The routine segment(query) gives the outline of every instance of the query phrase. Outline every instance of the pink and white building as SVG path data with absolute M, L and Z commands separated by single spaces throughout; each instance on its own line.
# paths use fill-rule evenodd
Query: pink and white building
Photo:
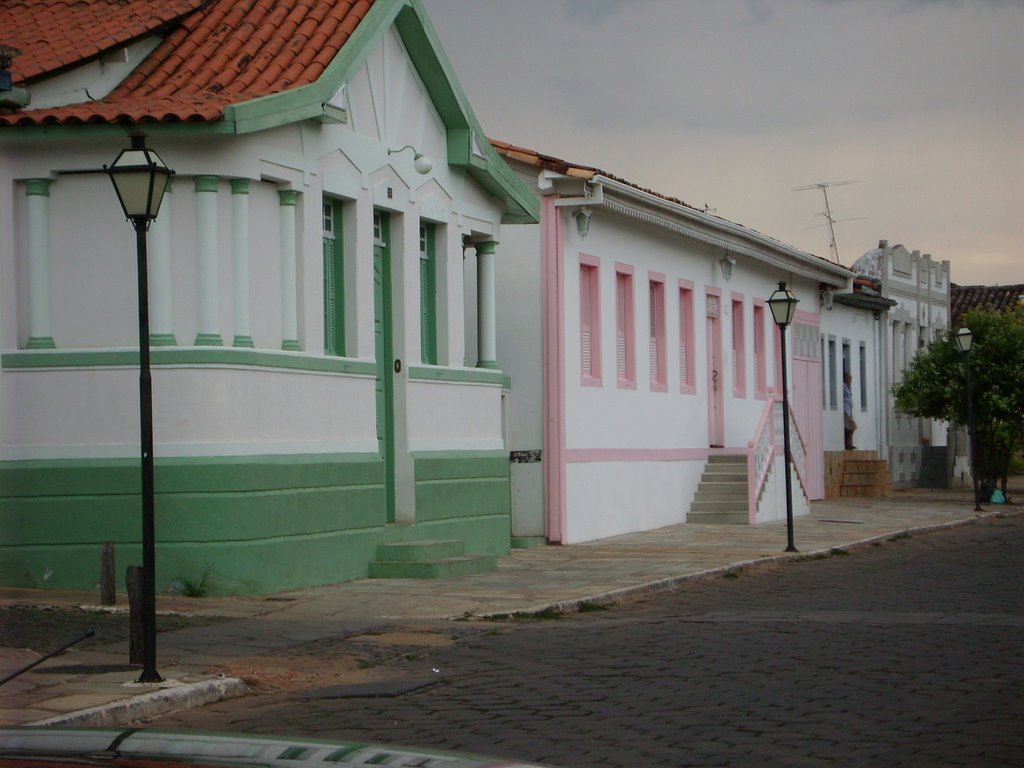
M 745 477 L 740 492 L 710 494 L 720 508 L 725 495 L 733 496 L 729 521 L 754 524 L 785 517 L 779 334 L 766 301 L 784 280 L 801 300 L 787 339 L 792 418 L 794 513 L 807 514 L 810 501 L 824 497 L 824 452 L 834 442 L 833 425 L 822 425 L 836 377 L 826 358 L 842 338 L 857 361 L 863 346 L 866 372 L 874 369 L 875 334 L 870 311 L 844 305 L 825 311 L 825 299 L 852 289 L 853 272 L 747 228 L 604 173 L 500 142 L 491 142 L 541 199 L 541 223 L 505 232 L 497 268 L 503 290 L 497 298 L 498 345 L 512 384 L 506 409 L 506 442 L 511 451 L 513 535 L 571 543 L 701 519 L 726 521 L 703 516 L 701 483 L 710 462 L 730 457 Z M 871 428 L 865 439 L 877 443 L 878 431 Z

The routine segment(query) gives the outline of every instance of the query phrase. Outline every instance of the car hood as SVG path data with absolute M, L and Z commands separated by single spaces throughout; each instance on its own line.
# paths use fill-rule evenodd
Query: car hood
M 374 765 L 426 768 L 544 768 L 535 764 L 462 754 L 357 742 L 192 731 L 45 727 L 0 728 L 0 768 L 67 768 L 71 766 L 104 766 L 108 768 L 188 768 L 232 766 L 258 768 L 339 768 Z

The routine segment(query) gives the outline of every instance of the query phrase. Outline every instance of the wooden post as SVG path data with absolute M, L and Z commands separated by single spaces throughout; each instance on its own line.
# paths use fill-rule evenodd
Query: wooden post
M 144 664 L 144 628 L 143 595 L 143 567 L 138 565 L 130 565 L 126 571 L 126 587 L 128 595 L 130 614 L 130 634 L 129 663 L 140 665 Z
M 115 559 L 115 548 L 113 542 L 105 542 L 101 544 L 100 561 L 100 584 L 101 606 L 114 606 L 116 602 Z

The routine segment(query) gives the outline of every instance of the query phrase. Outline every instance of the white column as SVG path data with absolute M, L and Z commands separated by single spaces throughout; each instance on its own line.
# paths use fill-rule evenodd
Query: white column
M 492 240 L 475 243 L 477 258 L 477 335 L 478 356 L 477 367 L 482 368 L 495 369 L 499 368 L 496 357 L 496 317 L 495 294 L 495 267 L 494 263 L 496 243 Z
M 28 224 L 28 252 L 29 308 L 29 334 L 27 349 L 46 349 L 55 347 L 51 330 L 49 207 L 49 179 L 29 179 L 25 183 Z
M 232 198 L 234 298 L 234 330 L 233 347 L 254 348 L 254 343 L 251 334 L 250 289 L 249 266 L 250 262 L 249 215 L 249 179 L 232 179 L 231 184 Z
M 150 225 L 148 247 L 150 338 L 150 346 L 173 346 L 177 344 L 173 331 L 172 268 L 171 241 L 172 180 L 168 177 L 165 194 L 161 203 L 159 215 Z
M 217 198 L 218 180 L 217 176 L 196 176 L 194 180 L 195 186 L 197 214 L 196 230 L 197 244 L 197 281 L 198 331 L 195 346 L 219 346 L 223 344 L 219 328 L 218 241 Z
M 298 193 L 294 190 L 279 190 L 280 228 L 281 294 L 282 328 L 282 349 L 288 351 L 300 351 L 297 328 L 297 290 L 295 226 L 297 197 Z

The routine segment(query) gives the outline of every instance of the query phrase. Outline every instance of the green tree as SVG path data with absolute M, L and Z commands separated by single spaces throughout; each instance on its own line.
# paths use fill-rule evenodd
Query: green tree
M 981 485 L 983 498 L 987 498 L 1000 479 L 1005 493 L 1005 480 L 1013 453 L 1024 445 L 1024 312 L 975 309 L 966 313 L 960 323 L 973 333 L 973 345 L 969 354 L 960 353 L 955 340 L 956 330 L 932 343 L 915 358 L 894 390 L 897 407 L 914 416 L 951 421 L 964 425 L 968 424 L 967 369 L 969 365 L 975 423 L 975 481 Z

